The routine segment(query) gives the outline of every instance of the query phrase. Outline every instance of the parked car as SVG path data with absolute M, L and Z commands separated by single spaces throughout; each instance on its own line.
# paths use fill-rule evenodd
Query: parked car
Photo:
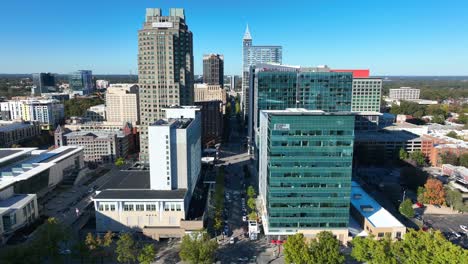
M 468 227 L 464 225 L 460 225 L 460 227 L 463 231 L 468 232 Z
M 246 222 L 247 220 L 247 216 L 245 215 L 242 216 L 242 221 Z
M 233 237 L 231 237 L 229 241 L 229 244 L 234 244 L 235 242 L 235 238 Z
M 419 202 L 416 202 L 415 205 L 419 208 L 423 208 L 424 206 L 425 205 Z
M 452 233 L 456 238 L 460 238 L 462 236 L 460 234 L 456 232 L 452 232 Z

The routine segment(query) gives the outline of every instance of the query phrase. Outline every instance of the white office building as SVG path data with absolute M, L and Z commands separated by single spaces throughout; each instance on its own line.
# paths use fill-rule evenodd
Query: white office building
M 419 99 L 420 94 L 420 90 L 415 88 L 407 87 L 401 87 L 399 88 L 393 89 L 389 89 L 389 99 L 404 100 L 412 100 Z
M 127 122 L 136 125 L 139 121 L 139 113 L 140 115 L 139 106 L 139 90 L 138 85 L 134 84 L 113 84 L 109 86 L 106 92 L 106 117 L 108 122 L 114 122 L 123 124 Z

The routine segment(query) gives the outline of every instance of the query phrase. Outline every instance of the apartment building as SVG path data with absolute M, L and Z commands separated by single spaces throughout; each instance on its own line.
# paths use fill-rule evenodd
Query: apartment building
M 140 113 L 139 109 L 139 90 L 138 85 L 134 84 L 112 84 L 107 88 L 106 95 L 106 118 L 108 122 L 125 123 L 130 123 L 133 125 L 137 125 L 139 122 L 139 117 Z

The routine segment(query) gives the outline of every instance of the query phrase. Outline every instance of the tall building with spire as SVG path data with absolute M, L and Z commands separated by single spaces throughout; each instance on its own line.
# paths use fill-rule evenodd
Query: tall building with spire
M 173 105 L 192 105 L 194 100 L 193 75 L 193 36 L 186 23 L 184 9 L 176 8 L 170 8 L 168 16 L 163 16 L 160 8 L 147 8 L 145 20 L 142 28 L 138 33 L 138 66 L 140 113 L 140 160 L 146 164 L 148 161 L 148 125 L 158 120 L 166 117 L 163 109 Z
M 253 43 L 248 24 L 243 38 L 243 45 L 242 88 L 242 105 L 244 116 L 248 115 L 249 110 L 250 106 L 249 93 L 249 84 L 250 80 L 249 71 L 249 67 L 256 64 L 267 63 L 282 63 L 282 46 L 253 46 Z

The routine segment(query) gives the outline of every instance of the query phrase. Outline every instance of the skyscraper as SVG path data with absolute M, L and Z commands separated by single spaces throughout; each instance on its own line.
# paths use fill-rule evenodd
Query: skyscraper
M 224 56 L 219 54 L 210 54 L 208 55 L 204 55 L 203 58 L 203 79 L 204 83 L 211 85 L 220 85 L 222 88 L 224 84 Z
M 56 86 L 55 75 L 51 73 L 34 73 L 32 76 L 33 83 L 32 94 L 34 96 L 39 96 L 43 93 L 48 93 L 57 91 L 56 90 Z
M 94 89 L 93 81 L 92 72 L 91 70 L 81 70 L 74 72 L 69 75 L 69 83 L 72 95 L 88 95 L 92 93 Z
M 352 113 L 346 112 L 327 113 L 323 111 L 298 109 L 277 110 L 265 110 L 260 112 L 259 163 L 259 194 L 261 199 L 263 226 L 266 235 L 291 235 L 297 232 L 303 233 L 307 237 L 313 237 L 322 230 L 332 231 L 340 241 L 345 242 L 348 236 L 348 228 L 351 185 L 354 132 L 354 117 Z
M 193 83 L 193 46 L 192 33 L 187 26 L 185 18 L 184 9 L 172 8 L 169 11 L 169 16 L 163 16 L 160 8 L 148 8 L 146 11 L 146 18 L 142 28 L 138 33 L 139 52 L 138 53 L 138 61 L 140 96 L 140 122 L 141 126 L 140 135 L 140 161 L 148 163 L 148 125 L 159 119 L 165 118 L 165 114 L 163 109 L 172 105 L 192 105 L 194 96 Z
M 249 88 L 250 78 L 249 67 L 256 64 L 265 63 L 282 63 L 282 46 L 253 46 L 252 38 L 248 27 L 247 25 L 246 31 L 243 38 L 243 64 L 242 69 L 243 72 L 242 77 L 242 106 L 244 114 L 244 118 L 249 112 Z

